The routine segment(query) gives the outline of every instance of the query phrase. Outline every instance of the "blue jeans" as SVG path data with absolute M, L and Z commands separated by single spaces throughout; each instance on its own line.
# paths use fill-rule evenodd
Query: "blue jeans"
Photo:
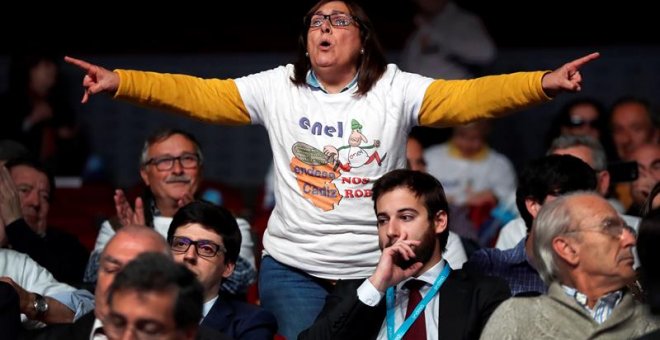
M 327 286 L 322 281 L 311 276 L 302 271 L 278 262 L 270 256 L 266 256 L 262 259 L 259 274 L 259 291 L 261 306 L 275 315 L 278 323 L 278 334 L 292 340 L 297 339 L 298 333 L 311 326 L 325 303 L 325 299 L 328 294 Z

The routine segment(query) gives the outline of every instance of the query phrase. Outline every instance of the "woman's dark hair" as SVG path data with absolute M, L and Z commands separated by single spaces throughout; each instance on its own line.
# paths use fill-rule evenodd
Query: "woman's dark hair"
M 362 8 L 354 2 L 349 0 L 341 0 L 346 4 L 360 31 L 360 36 L 364 53 L 360 55 L 358 62 L 357 96 L 365 95 L 381 77 L 385 72 L 387 65 L 386 59 L 380 44 L 377 38 L 371 21 Z M 322 5 L 335 0 L 321 0 L 312 7 L 304 17 L 299 40 L 299 48 L 297 60 L 294 64 L 294 75 L 291 81 L 298 86 L 302 86 L 306 84 L 306 77 L 308 72 L 311 68 L 311 63 L 307 55 L 307 37 L 311 18 L 318 10 Z

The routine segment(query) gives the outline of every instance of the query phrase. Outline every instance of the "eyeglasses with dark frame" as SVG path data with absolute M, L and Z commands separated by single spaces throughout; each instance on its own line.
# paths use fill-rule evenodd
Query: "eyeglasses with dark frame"
M 145 162 L 144 165 L 154 165 L 158 171 L 164 171 L 171 170 L 174 166 L 175 161 L 178 161 L 182 168 L 187 169 L 192 169 L 198 167 L 200 163 L 200 158 L 197 154 L 191 153 L 184 153 L 177 157 L 168 156 L 156 157 L 150 159 Z
M 197 255 L 208 258 L 214 257 L 218 252 L 225 253 L 228 251 L 223 245 L 217 244 L 209 240 L 200 240 L 194 241 L 186 237 L 180 236 L 174 236 L 171 245 L 171 251 L 179 253 L 183 253 L 187 252 L 191 245 L 194 245 Z
M 311 17 L 309 24 L 309 28 L 317 28 L 321 26 L 325 20 L 328 20 L 330 24 L 334 27 L 346 27 L 352 24 L 357 22 L 357 18 L 345 13 L 334 13 L 330 14 L 316 14 Z
M 622 221 L 618 222 L 612 223 L 607 223 L 602 227 L 595 229 L 584 229 L 574 230 L 566 232 L 566 234 L 570 233 L 585 232 L 595 232 L 609 235 L 617 239 L 622 239 L 624 234 L 624 230 L 626 230 L 632 235 L 634 239 L 637 239 L 637 231 L 631 226 Z

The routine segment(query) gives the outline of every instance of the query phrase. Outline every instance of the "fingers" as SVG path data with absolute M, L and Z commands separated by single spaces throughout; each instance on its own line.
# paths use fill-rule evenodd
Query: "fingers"
M 115 191 L 114 199 L 115 203 L 116 212 L 121 224 L 125 226 L 133 222 L 133 217 L 134 213 L 129 204 L 123 191 L 119 189 Z
M 65 62 L 76 66 L 86 71 L 87 71 L 92 68 L 93 65 L 85 61 L 67 56 L 64 57 Z
M 135 211 L 133 220 L 135 224 L 140 225 L 146 225 L 145 220 L 144 207 L 143 200 L 139 197 L 137 197 L 135 203 Z
M 83 104 L 87 103 L 89 101 L 89 97 L 90 93 L 89 89 L 86 89 L 85 91 L 82 99 L 81 102 Z
M 193 201 L 193 197 L 191 193 L 186 193 L 177 203 L 179 208 L 183 207 L 184 206 Z
M 576 59 L 568 64 L 577 69 L 581 68 L 584 65 L 600 57 L 600 53 L 599 52 L 595 52 L 590 54 L 583 57 Z
M 416 246 L 420 244 L 420 241 L 400 239 L 392 245 L 386 249 L 389 253 L 390 256 L 396 256 L 397 254 L 407 261 L 416 257 L 416 255 L 412 247 L 412 246 Z

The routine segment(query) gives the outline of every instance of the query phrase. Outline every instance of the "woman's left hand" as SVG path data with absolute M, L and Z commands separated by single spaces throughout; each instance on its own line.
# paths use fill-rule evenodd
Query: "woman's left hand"
M 542 88 L 548 96 L 553 97 L 562 92 L 576 92 L 581 91 L 583 77 L 580 73 L 580 69 L 585 65 L 593 60 L 597 59 L 601 55 L 597 52 L 595 52 L 567 63 L 555 70 L 544 75 L 542 79 Z

